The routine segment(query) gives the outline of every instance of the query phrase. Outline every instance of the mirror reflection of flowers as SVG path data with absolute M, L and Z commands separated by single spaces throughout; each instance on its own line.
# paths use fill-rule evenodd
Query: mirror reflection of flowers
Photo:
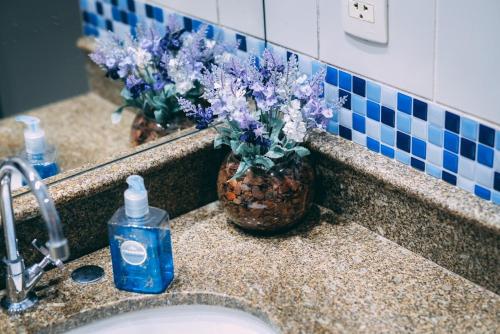
M 325 69 L 320 70 L 310 78 L 300 72 L 297 59 L 294 55 L 286 62 L 266 49 L 261 60 L 251 57 L 245 60 L 241 60 L 235 57 L 226 57 L 225 61 L 212 65 L 211 70 L 203 75 L 201 82 L 205 89 L 203 97 L 209 102 L 210 106 L 197 105 L 187 99 L 179 98 L 180 105 L 187 115 L 196 121 L 198 128 L 205 128 L 216 119 L 223 120 L 223 125 L 218 128 L 219 133 L 215 141 L 215 146 L 228 145 L 241 162 L 233 178 L 242 177 L 250 167 L 257 167 L 268 171 L 277 163 L 286 159 L 299 159 L 309 154 L 308 149 L 302 146 L 310 130 L 314 128 L 325 128 L 336 110 L 342 106 L 346 99 L 340 99 L 328 106 L 323 97 L 323 84 Z
M 90 56 L 93 61 L 106 71 L 106 76 L 114 80 L 120 80 L 124 82 L 124 87 L 121 93 L 125 103 L 113 115 L 113 121 L 118 123 L 122 110 L 127 107 L 134 107 L 140 109 L 145 116 L 156 121 L 165 128 L 168 124 L 169 120 L 181 113 L 177 99 L 179 95 L 197 104 L 208 105 L 202 97 L 203 89 L 200 82 L 203 72 L 221 55 L 230 49 L 221 43 L 206 38 L 207 26 L 202 26 L 197 32 L 191 33 L 182 28 L 177 16 L 171 15 L 168 19 L 166 30 L 164 34 L 160 34 L 159 29 L 154 27 L 138 26 L 136 37 L 129 35 L 122 38 L 113 33 L 97 40 L 96 50 Z

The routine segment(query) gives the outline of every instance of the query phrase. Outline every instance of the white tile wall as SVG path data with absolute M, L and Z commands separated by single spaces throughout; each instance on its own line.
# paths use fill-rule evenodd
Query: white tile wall
M 437 9 L 436 100 L 443 103 L 470 113 L 480 118 L 500 124 L 500 105 L 499 101 L 500 85 L 500 0 L 437 0 Z
M 217 0 L 156 0 L 151 1 L 173 9 L 214 23 L 218 23 L 217 4 Z
M 341 7 L 343 0 L 319 0 L 319 29 L 320 59 L 327 62 L 424 97 L 432 99 L 433 91 L 434 35 L 435 5 L 433 0 L 389 0 L 389 43 L 384 45 L 368 42 L 346 34 L 343 30 L 341 20 Z M 313 7 L 313 1 L 302 1 L 309 4 Z
M 266 12 L 267 38 L 271 42 L 276 43 L 314 57 L 318 57 L 318 39 L 317 0 L 265 0 Z
M 218 0 L 219 10 L 219 16 L 220 24 L 233 29 L 258 37 L 264 39 L 263 6 L 263 0 Z

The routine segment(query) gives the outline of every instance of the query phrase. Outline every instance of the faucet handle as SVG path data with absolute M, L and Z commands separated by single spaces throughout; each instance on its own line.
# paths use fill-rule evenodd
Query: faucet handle
M 64 265 L 62 261 L 58 259 L 54 260 L 50 255 L 49 250 L 45 247 L 38 244 L 38 240 L 34 239 L 32 242 L 32 246 L 37 250 L 43 255 L 44 255 L 44 261 L 43 259 L 41 263 L 46 263 L 45 265 L 49 263 L 50 263 L 56 266 L 60 269 L 64 268 Z

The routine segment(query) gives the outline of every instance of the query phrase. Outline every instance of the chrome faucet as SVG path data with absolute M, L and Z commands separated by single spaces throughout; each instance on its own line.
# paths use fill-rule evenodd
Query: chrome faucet
M 3 226 L 6 248 L 6 256 L 4 260 L 7 268 L 6 276 L 6 294 L 1 303 L 10 315 L 19 313 L 35 305 L 37 301 L 36 295 L 32 290 L 43 275 L 45 266 L 52 264 L 60 268 L 63 268 L 63 261 L 69 257 L 69 251 L 67 239 L 63 235 L 61 223 L 53 201 L 38 174 L 30 164 L 19 158 L 8 158 L 0 163 L 0 213 Z M 24 261 L 19 253 L 16 235 L 14 214 L 12 205 L 11 184 L 12 172 L 20 172 L 34 195 L 39 205 L 41 213 L 47 227 L 49 238 L 46 247 L 37 245 L 36 238 L 31 244 L 45 256 L 40 262 L 25 269 Z

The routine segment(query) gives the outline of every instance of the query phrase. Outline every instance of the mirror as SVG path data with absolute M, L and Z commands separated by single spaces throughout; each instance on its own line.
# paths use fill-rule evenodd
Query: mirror
M 102 165 L 120 158 L 199 130 L 180 108 L 177 101 L 179 96 L 203 105 L 202 90 L 198 78 L 202 70 L 185 71 L 180 55 L 194 57 L 187 49 L 196 47 L 197 56 L 195 68 L 200 63 L 207 67 L 225 52 L 232 52 L 242 56 L 261 53 L 265 45 L 264 4 L 262 0 L 186 0 L 180 1 L 140 0 L 82 0 L 78 2 L 61 0 L 48 2 L 7 2 L 0 14 L 0 74 L 0 159 L 8 156 L 21 155 L 31 161 L 48 183 Z

